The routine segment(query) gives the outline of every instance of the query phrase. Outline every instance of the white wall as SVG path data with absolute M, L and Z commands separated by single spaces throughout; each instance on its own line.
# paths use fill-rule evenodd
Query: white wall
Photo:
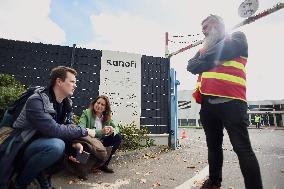
M 137 54 L 133 54 L 115 51 L 110 51 L 106 50 L 102 51 L 101 66 L 100 78 L 99 95 L 104 94 L 109 97 L 113 114 L 113 120 L 117 123 L 128 124 L 134 122 L 138 127 L 140 126 L 141 102 L 141 55 Z

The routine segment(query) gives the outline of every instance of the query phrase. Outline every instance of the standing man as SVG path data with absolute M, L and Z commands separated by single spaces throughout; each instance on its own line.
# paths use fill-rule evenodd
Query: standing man
M 202 31 L 205 36 L 204 45 L 202 49 L 188 62 L 187 70 L 194 74 L 199 74 L 197 87 L 193 95 L 197 102 L 201 104 L 200 116 L 206 137 L 208 150 L 209 178 L 203 184 L 201 189 L 218 189 L 221 187 L 222 177 L 223 153 L 222 149 L 223 137 L 223 129 L 226 129 L 234 150 L 238 157 L 240 166 L 244 179 L 245 185 L 247 189 L 263 189 L 259 165 L 256 157 L 252 149 L 247 128 L 249 122 L 247 113 L 246 92 L 246 76 L 245 67 L 248 55 L 248 49 L 246 37 L 243 32 L 236 32 L 230 35 L 225 33 L 225 27 L 222 18 L 216 15 L 209 15 L 202 23 Z
M 256 128 L 260 129 L 261 119 L 260 115 L 256 114 L 255 117 Z
M 55 68 L 51 71 L 49 88 L 40 88 L 33 95 L 29 97 L 19 116 L 13 125 L 14 130 L 9 138 L 6 139 L 0 146 L 1 153 L 0 154 L 0 188 L 4 188 L 13 172 L 14 166 L 17 162 L 17 176 L 15 185 L 9 187 L 17 189 L 25 189 L 36 177 L 42 189 L 52 189 L 50 180 L 44 173 L 45 170 L 50 167 L 63 158 L 65 146 L 74 139 L 90 135 L 91 137 L 95 137 L 95 132 L 89 129 L 77 126 L 71 124 L 72 112 L 71 101 L 69 97 L 72 96 L 76 86 L 76 71 L 68 67 L 60 66 Z M 75 144 L 72 146 L 81 152 L 83 151 L 82 146 Z M 5 168 L 6 172 L 1 168 Z

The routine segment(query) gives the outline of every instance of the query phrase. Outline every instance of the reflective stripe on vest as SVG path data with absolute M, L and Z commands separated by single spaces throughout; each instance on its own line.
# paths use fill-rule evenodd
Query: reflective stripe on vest
M 227 74 L 222 73 L 210 72 L 204 72 L 202 75 L 202 79 L 206 78 L 209 79 L 209 78 L 216 79 L 224 80 L 229 81 L 240 84 L 240 85 L 244 85 L 245 87 L 246 83 L 246 80 L 240 77 L 234 76 Z
M 244 57 L 239 57 L 230 61 L 226 61 L 221 65 L 214 68 L 206 72 L 203 72 L 201 76 L 201 84 L 202 85 L 198 86 L 201 94 L 208 95 L 224 97 L 246 101 L 246 70 L 245 72 L 246 58 Z
M 234 67 L 243 71 L 244 72 L 246 72 L 245 67 L 245 65 L 236 61 L 225 61 L 227 62 L 223 63 L 223 66 L 229 66 Z

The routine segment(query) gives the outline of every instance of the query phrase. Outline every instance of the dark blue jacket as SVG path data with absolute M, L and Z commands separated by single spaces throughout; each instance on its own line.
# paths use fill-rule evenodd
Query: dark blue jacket
M 22 148 L 36 135 L 39 137 L 48 137 L 59 138 L 65 140 L 71 140 L 86 136 L 88 135 L 87 131 L 85 128 L 71 124 L 72 108 L 71 109 L 72 104 L 70 98 L 65 98 L 63 101 L 62 114 L 61 119 L 57 119 L 57 113 L 54 108 L 53 102 L 55 102 L 53 91 L 50 92 L 46 89 L 42 88 L 33 95 L 28 99 L 19 116 L 13 125 L 14 131 L 10 135 L 0 146 L 0 189 L 6 187 L 12 174 L 13 174 L 14 168 L 16 162 L 16 158 L 19 152 L 23 150 Z
M 78 138 L 87 135 L 87 132 L 85 128 L 79 126 L 75 126 L 71 124 L 72 120 L 72 109 L 71 105 L 72 103 L 69 98 L 65 98 L 62 103 L 63 103 L 63 108 L 62 113 L 63 115 L 61 120 L 56 120 L 57 114 L 54 108 L 55 103 L 56 104 L 54 95 L 48 93 L 45 89 L 44 91 L 38 92 L 31 96 L 27 101 L 24 107 L 19 116 L 13 125 L 14 128 L 23 129 L 29 129 L 36 130 L 38 134 L 42 135 L 46 137 L 51 137 L 60 138 L 64 140 L 70 140 Z

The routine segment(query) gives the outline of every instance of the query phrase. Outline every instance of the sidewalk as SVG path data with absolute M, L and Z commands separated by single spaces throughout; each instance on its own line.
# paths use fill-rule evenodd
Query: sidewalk
M 202 172 L 208 172 L 207 168 L 207 149 L 204 132 L 199 129 L 186 129 L 186 139 L 181 140 L 181 148 L 177 150 L 170 150 L 162 145 L 140 150 L 125 152 L 119 151 L 114 157 L 109 167 L 114 169 L 115 173 L 111 174 L 103 173 L 99 171 L 93 172 L 89 174 L 89 179 L 85 181 L 80 180 L 66 172 L 62 172 L 52 178 L 53 184 L 57 189 L 169 189 L 180 188 L 186 185 L 186 189 L 194 189 L 198 188 L 206 176 Z M 250 129 L 250 135 L 251 141 L 261 167 L 263 178 L 264 188 L 272 188 L 275 186 L 283 186 L 283 181 L 284 165 L 283 163 L 284 155 L 282 139 L 284 135 L 282 131 L 278 132 L 267 129 Z M 224 180 L 222 188 L 226 189 L 231 188 L 244 188 L 243 178 L 240 171 L 237 157 L 233 150 L 228 137 L 225 132 L 223 148 L 224 152 L 224 165 L 223 169 Z M 199 173 L 203 176 L 201 180 L 197 176 Z
M 136 184 L 143 184 L 143 182 L 150 182 L 145 178 L 141 178 L 153 174 L 153 166 L 148 164 L 152 161 L 159 161 L 161 155 L 166 154 L 171 151 L 165 146 L 154 146 L 149 148 L 139 150 L 131 151 L 119 151 L 114 155 L 110 166 L 114 169 L 115 173 L 113 174 L 104 173 L 98 170 L 94 172 L 89 173 L 88 180 L 84 181 L 79 179 L 72 175 L 67 172 L 62 172 L 53 178 L 53 182 L 56 188 L 68 189 L 79 188 L 86 189 L 88 188 L 105 189 L 132 188 L 132 186 L 129 186 L 130 182 L 137 182 Z M 135 179 L 132 177 L 137 177 Z
M 260 126 L 260 129 L 265 129 L 280 130 L 284 130 L 284 127 L 282 126 L 277 126 L 279 127 L 275 126 Z M 251 125 L 247 128 L 250 129 L 257 129 L 255 125 Z
M 89 179 L 85 181 L 80 180 L 66 172 L 63 172 L 53 177 L 53 183 L 56 188 L 67 189 L 89 189 L 93 188 L 100 189 L 149 189 L 153 188 L 170 189 L 174 188 L 193 176 L 197 172 L 205 167 L 207 163 L 207 157 L 202 154 L 206 154 L 206 149 L 202 149 L 193 146 L 190 150 L 187 148 L 183 148 L 179 150 L 170 150 L 163 146 L 156 146 L 150 148 L 127 152 L 118 152 L 111 163 L 111 167 L 114 168 L 115 174 L 109 174 L 98 171 L 89 174 Z

